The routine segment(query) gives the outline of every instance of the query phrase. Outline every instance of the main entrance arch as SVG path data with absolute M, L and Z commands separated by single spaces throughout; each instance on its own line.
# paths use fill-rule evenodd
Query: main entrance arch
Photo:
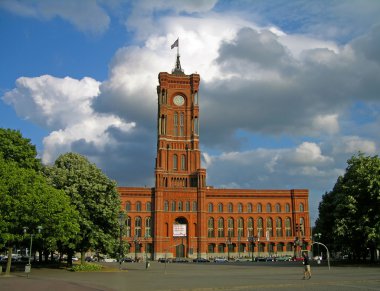
M 175 256 L 178 257 L 184 257 L 186 256 L 186 252 L 185 243 L 187 239 L 188 235 L 188 220 L 183 217 L 179 217 L 175 219 L 173 226 L 173 238 L 175 239 L 179 239 L 180 243 L 176 245 L 176 251 Z

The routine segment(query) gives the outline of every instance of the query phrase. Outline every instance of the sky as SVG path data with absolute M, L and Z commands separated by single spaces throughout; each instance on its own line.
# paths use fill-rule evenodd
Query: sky
M 171 72 L 175 65 L 176 49 L 169 48 L 178 37 L 182 68 L 186 74 L 200 73 L 200 143 L 202 154 L 202 167 L 207 168 L 207 184 L 216 188 L 269 189 L 309 189 L 310 216 L 313 222 L 318 216 L 318 206 L 324 193 L 331 191 L 338 177 L 344 174 L 348 159 L 359 152 L 372 156 L 379 154 L 380 108 L 380 0 L 313 0 L 237 0 L 233 1 L 201 0 L 55 0 L 0 0 L 0 127 L 18 130 L 35 145 L 44 164 L 52 164 L 58 156 L 67 152 L 76 152 L 85 156 L 120 186 L 154 186 L 154 162 L 156 151 L 157 84 L 159 72 Z

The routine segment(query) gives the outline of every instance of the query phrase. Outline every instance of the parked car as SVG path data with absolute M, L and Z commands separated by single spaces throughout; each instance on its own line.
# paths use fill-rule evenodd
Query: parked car
M 158 262 L 163 263 L 171 263 L 172 261 L 172 259 L 170 258 L 160 258 L 159 257 Z
M 292 261 L 292 257 L 290 256 L 278 256 L 280 257 L 276 257 L 275 260 L 278 261 Z
M 185 258 L 178 257 L 176 258 L 175 258 L 171 261 L 174 263 L 188 263 L 189 261 Z
M 123 262 L 130 263 L 134 263 L 134 259 L 133 259 L 129 257 L 126 257 L 120 260 Z
M 227 258 L 219 257 L 218 257 L 214 259 L 214 262 L 221 263 L 228 262 Z
M 192 260 L 194 261 L 192 262 L 200 263 L 211 262 L 207 259 L 203 258 L 197 258 Z

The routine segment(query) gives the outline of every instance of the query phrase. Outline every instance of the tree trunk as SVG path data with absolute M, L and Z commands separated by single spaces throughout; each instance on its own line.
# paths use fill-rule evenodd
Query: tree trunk
M 8 275 L 9 277 L 11 268 L 12 257 L 12 253 L 13 247 L 11 246 L 9 247 L 8 248 L 8 259 L 6 269 L 6 274 L 5 272 L 6 277 Z
M 71 250 L 69 250 L 67 256 L 67 267 L 70 267 L 68 268 L 72 267 L 73 263 L 72 265 L 73 251 Z
M 82 265 L 85 264 L 85 252 L 83 249 L 81 252 L 81 263 Z

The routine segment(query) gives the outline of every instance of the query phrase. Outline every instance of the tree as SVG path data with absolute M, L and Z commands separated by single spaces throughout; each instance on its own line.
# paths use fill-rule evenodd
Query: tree
M 118 216 L 120 209 L 120 199 L 117 191 L 115 182 L 111 180 L 98 169 L 95 165 L 90 163 L 85 157 L 75 153 L 67 153 L 59 157 L 55 162 L 54 166 L 47 169 L 47 175 L 50 177 L 52 185 L 58 189 L 62 189 L 71 198 L 71 203 L 77 210 L 80 214 L 79 222 L 80 228 L 80 232 L 76 244 L 75 250 L 81 252 L 81 258 L 83 264 L 85 252 L 92 249 L 108 253 L 114 249 L 117 241 L 119 231 L 118 220 Z M 68 262 L 71 262 L 70 257 L 74 251 L 73 248 L 68 255 Z
M 19 131 L 14 130 L 10 129 L 6 129 L 0 128 L 0 152 L 4 159 L 9 161 L 13 161 L 17 163 L 20 167 L 25 168 L 29 168 L 37 170 L 41 170 L 41 164 L 40 160 L 36 158 L 37 154 L 36 147 L 30 143 L 30 139 L 24 138 Z
M 65 244 L 69 244 L 69 239 L 74 237 L 79 229 L 79 225 L 77 224 L 78 214 L 75 209 L 71 206 L 69 198 L 63 191 L 57 190 L 48 184 L 46 178 L 41 174 L 32 169 L 24 168 L 19 167 L 17 163 L 13 161 L 5 161 L 0 155 L 0 214 L 1 218 L 0 223 L 0 240 L 8 249 L 8 260 L 6 272 L 9 274 L 11 265 L 11 257 L 13 246 L 17 243 L 21 243 L 26 239 L 23 230 L 24 226 L 28 228 L 28 233 L 34 232 L 40 224 L 43 229 L 43 233 L 35 237 L 37 241 L 43 240 L 46 248 L 52 250 L 56 249 L 58 242 Z
M 361 153 L 348 160 L 348 164 L 344 176 L 339 178 L 332 191 L 324 196 L 319 208 L 320 213 L 317 222 L 317 227 L 321 232 L 325 231 L 333 240 L 334 245 L 349 249 L 353 253 L 356 258 L 366 257 L 368 248 L 370 251 L 372 262 L 375 256 L 375 249 L 380 245 L 380 160 L 378 156 L 365 156 Z

